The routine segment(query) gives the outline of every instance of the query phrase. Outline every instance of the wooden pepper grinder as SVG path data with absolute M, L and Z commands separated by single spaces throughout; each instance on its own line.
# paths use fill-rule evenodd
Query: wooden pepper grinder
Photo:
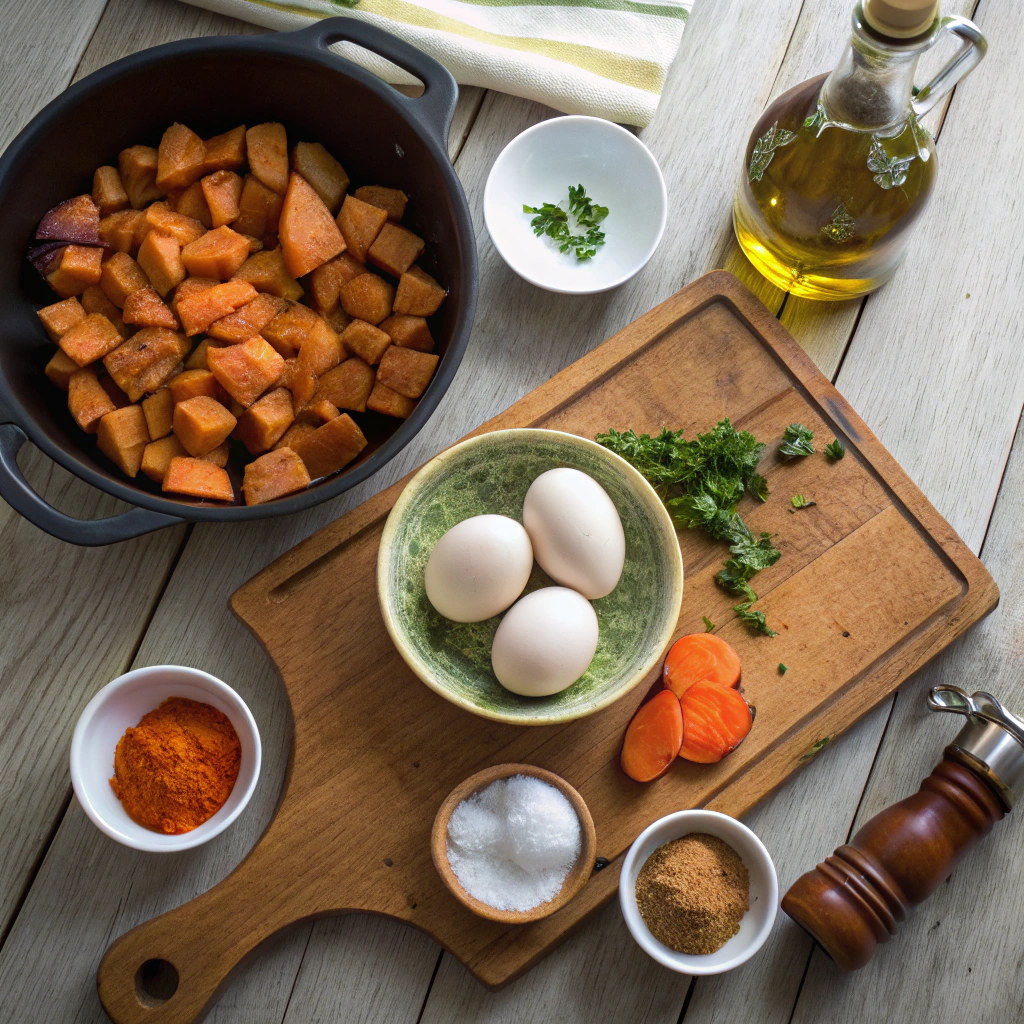
M 781 908 L 813 937 L 843 970 L 856 970 L 868 964 L 877 946 L 895 934 L 898 924 L 948 878 L 961 856 L 1013 808 L 1014 799 L 1024 790 L 1024 723 L 1009 713 L 996 698 L 985 692 L 967 693 L 954 685 L 934 686 L 927 699 L 932 710 L 963 714 L 968 720 L 918 792 L 872 817 L 854 836 L 817 867 L 799 878 L 783 897 Z

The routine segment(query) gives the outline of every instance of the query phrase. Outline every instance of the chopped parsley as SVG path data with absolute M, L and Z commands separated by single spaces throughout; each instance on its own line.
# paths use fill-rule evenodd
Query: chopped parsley
M 791 499 L 792 508 L 795 510 L 806 508 L 816 505 L 816 501 L 806 499 L 804 495 L 800 494 L 796 494 Z
M 806 456 L 816 453 L 812 442 L 814 436 L 813 432 L 800 424 L 790 424 L 784 432 L 783 439 L 779 449 L 781 454 L 790 457 Z
M 788 671 L 788 667 L 784 663 L 779 663 L 778 668 L 778 673 L 781 677 Z
M 605 243 L 605 234 L 598 226 L 608 215 L 608 208 L 596 204 L 586 195 L 585 187 L 581 184 L 575 187 L 569 186 L 568 211 L 559 205 L 545 202 L 539 207 L 523 206 L 523 213 L 536 214 L 530 222 L 536 236 L 548 236 L 557 242 L 561 253 L 573 251 L 578 261 L 590 259 L 596 254 L 597 249 Z M 581 232 L 573 233 L 570 228 L 570 217 Z
M 802 762 L 812 760 L 831 740 L 832 736 L 827 736 L 815 741 L 812 745 L 799 759 Z
M 829 459 L 836 461 L 841 460 L 847 451 L 837 437 L 832 442 L 825 447 L 824 452 Z
M 706 634 L 707 633 L 711 633 L 717 628 L 717 624 L 713 622 L 706 616 L 702 616 Z

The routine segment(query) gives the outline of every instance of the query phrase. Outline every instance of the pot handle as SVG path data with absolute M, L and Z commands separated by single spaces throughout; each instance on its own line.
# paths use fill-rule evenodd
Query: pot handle
M 108 518 L 97 520 L 80 520 L 64 514 L 43 500 L 30 486 L 17 464 L 16 457 L 21 447 L 29 438 L 15 423 L 0 424 L 0 496 L 16 511 L 31 523 L 60 540 L 84 546 L 99 546 L 130 539 L 164 527 L 185 522 L 179 518 L 139 508 Z
M 336 42 L 351 42 L 389 60 L 423 82 L 425 88 L 423 94 L 416 98 L 402 97 L 439 142 L 446 152 L 448 135 L 458 96 L 458 86 L 450 72 L 437 60 L 418 48 L 371 24 L 353 17 L 334 17 L 320 20 L 309 27 L 287 34 L 297 42 L 325 48 Z

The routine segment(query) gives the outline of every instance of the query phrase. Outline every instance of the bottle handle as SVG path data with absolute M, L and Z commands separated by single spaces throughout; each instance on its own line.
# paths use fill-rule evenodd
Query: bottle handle
M 949 16 L 942 19 L 936 39 L 942 31 L 948 31 L 959 37 L 965 44 L 913 98 L 911 105 L 915 115 L 920 118 L 933 108 L 955 85 L 978 65 L 987 52 L 987 41 L 976 25 L 967 19 L 956 16 Z

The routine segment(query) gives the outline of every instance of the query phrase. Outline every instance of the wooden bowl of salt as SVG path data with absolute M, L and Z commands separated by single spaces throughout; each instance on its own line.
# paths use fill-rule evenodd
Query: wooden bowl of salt
M 543 919 L 562 907 L 580 891 L 592 873 L 596 857 L 596 834 L 592 817 L 581 795 L 558 775 L 532 765 L 511 763 L 489 767 L 471 776 L 452 790 L 437 812 L 431 834 L 431 855 L 436 869 L 447 887 L 462 904 L 481 917 L 505 924 L 521 924 Z M 526 909 L 502 909 L 471 894 L 459 879 L 449 857 L 449 825 L 456 808 L 477 795 L 499 780 L 509 780 L 518 776 L 540 781 L 555 789 L 568 802 L 579 823 L 579 853 L 563 878 L 560 888 L 551 896 Z M 544 800 L 545 793 L 533 786 L 534 793 Z M 560 807 L 548 804 L 556 813 Z

